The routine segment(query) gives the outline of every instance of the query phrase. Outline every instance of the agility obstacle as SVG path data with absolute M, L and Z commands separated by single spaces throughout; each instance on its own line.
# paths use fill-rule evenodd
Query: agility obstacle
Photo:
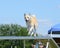
M 40 39 L 38 40 L 43 39 L 48 39 L 48 41 L 46 45 L 46 48 L 48 48 L 49 44 L 49 40 L 52 39 L 54 43 L 55 43 L 58 48 L 60 48 L 58 46 L 50 36 L 35 36 L 37 37 L 31 36 L 0 36 L 0 40 L 24 40 L 24 48 L 25 48 L 25 40 L 28 40 L 35 39 L 33 40 Z
M 29 40 L 34 39 L 51 39 L 51 37 L 49 36 L 35 36 L 37 37 L 29 36 L 0 36 L 0 41 L 1 39 L 4 40 L 24 40 L 29 39 L 27 40 L 31 39 Z

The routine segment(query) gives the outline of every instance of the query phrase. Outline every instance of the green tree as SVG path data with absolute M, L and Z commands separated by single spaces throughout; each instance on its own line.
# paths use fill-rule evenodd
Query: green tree
M 27 28 L 25 27 L 20 26 L 22 25 L 14 24 L 1 24 L 0 27 L 0 36 L 27 36 L 28 34 Z M 14 46 L 17 46 L 19 48 L 23 48 L 23 40 L 0 40 L 0 46 L 4 46 L 2 47 L 0 47 L 1 48 L 11 48 L 12 45 L 13 47 L 14 48 Z M 26 48 L 30 48 L 30 46 L 33 41 L 34 40 L 26 40 Z

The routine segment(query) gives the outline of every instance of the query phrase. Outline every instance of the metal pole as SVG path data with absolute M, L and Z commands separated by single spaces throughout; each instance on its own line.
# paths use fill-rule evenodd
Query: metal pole
M 24 41 L 24 48 L 25 48 L 25 39 Z
M 48 48 L 49 44 L 49 42 L 47 42 L 46 48 Z
M 38 48 L 38 42 L 36 42 L 36 44 L 35 48 Z
M 48 41 L 46 45 L 46 48 L 49 48 L 49 38 Z
M 51 32 L 51 38 L 52 36 L 52 30 Z
M 11 44 L 11 48 L 14 48 L 12 46 Z
M 17 48 L 17 46 L 14 47 Z

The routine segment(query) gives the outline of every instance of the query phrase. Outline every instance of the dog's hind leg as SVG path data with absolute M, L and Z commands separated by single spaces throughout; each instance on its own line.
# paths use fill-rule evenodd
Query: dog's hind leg
M 35 32 L 34 35 L 35 38 L 37 36 Z
M 32 36 L 34 34 L 33 29 L 30 34 Z
M 34 27 L 31 27 L 28 33 L 29 36 L 31 32 L 32 32 L 33 28 Z
M 37 35 L 36 30 L 36 26 L 34 24 L 34 36 L 36 36 Z

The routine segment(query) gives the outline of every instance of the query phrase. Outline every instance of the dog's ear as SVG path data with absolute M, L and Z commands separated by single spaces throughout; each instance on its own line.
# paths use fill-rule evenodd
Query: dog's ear
M 27 13 L 24 13 L 24 17 L 26 14 Z

